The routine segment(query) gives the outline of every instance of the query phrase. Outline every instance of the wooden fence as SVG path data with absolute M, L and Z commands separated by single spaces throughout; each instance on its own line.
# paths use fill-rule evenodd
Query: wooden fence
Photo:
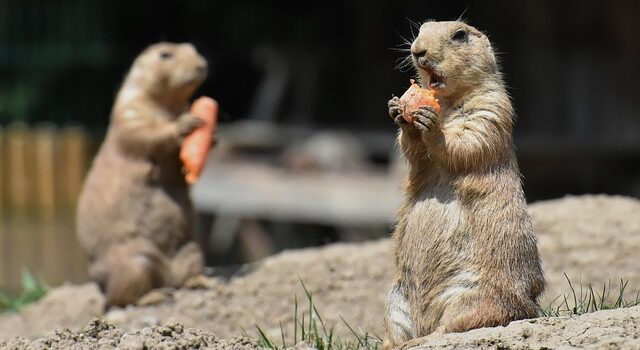
M 84 129 L 77 127 L 56 128 L 52 125 L 42 125 L 31 127 L 24 124 L 15 124 L 0 129 L 0 288 L 19 289 L 22 271 L 26 268 L 49 284 L 55 285 L 65 281 L 81 281 L 86 279 L 86 261 L 76 239 L 74 230 L 74 215 L 76 204 L 89 163 L 89 138 Z

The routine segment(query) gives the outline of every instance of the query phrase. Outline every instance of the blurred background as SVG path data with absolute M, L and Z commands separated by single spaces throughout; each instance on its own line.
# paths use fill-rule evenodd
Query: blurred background
M 320 2 L 186 0 L 182 1 L 0 0 L 0 288 L 18 287 L 22 269 L 28 269 L 51 285 L 86 280 L 86 263 L 76 241 L 73 222 L 76 199 L 91 161 L 105 134 L 112 102 L 131 61 L 149 44 L 163 40 L 193 43 L 210 62 L 210 77 L 195 95 L 210 95 L 221 104 L 220 142 L 212 153 L 207 170 L 192 192 L 198 212 L 198 233 L 210 266 L 230 266 L 252 261 L 284 249 L 377 238 L 389 235 L 403 171 L 393 146 L 396 129 L 387 116 L 386 100 L 405 91 L 413 72 L 395 67 L 406 54 L 397 50 L 418 31 L 411 24 L 429 19 L 453 20 L 462 15 L 471 24 L 488 33 L 499 55 L 518 115 L 514 136 L 528 200 L 533 201 L 583 193 L 604 193 L 640 196 L 640 100 L 638 94 L 640 51 L 640 3 L 630 0 L 598 1 L 458 1 L 434 2 L 417 0 Z

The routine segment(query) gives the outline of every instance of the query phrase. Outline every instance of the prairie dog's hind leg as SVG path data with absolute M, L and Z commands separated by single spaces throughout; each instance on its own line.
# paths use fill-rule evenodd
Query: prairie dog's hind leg
M 396 281 L 388 295 L 387 302 L 385 319 L 384 323 L 385 333 L 383 344 L 381 350 L 391 349 L 411 339 L 415 338 L 414 326 L 411 317 L 410 307 L 407 299 L 406 290 L 399 282 Z
M 168 261 L 160 251 L 151 243 L 140 239 L 111 246 L 102 259 L 92 266 L 92 270 L 106 297 L 105 310 L 114 305 L 122 307 L 135 302 L 142 296 L 152 290 L 166 285 L 169 278 L 168 273 Z
M 465 332 L 474 329 L 488 327 L 505 326 L 515 320 L 537 317 L 537 305 L 533 302 L 526 302 L 526 298 L 510 298 L 514 303 L 510 305 L 504 305 L 504 301 L 496 300 L 493 296 L 498 293 L 485 292 L 483 293 L 469 296 L 462 298 L 452 305 L 445 312 L 442 317 L 439 329 L 444 333 L 456 333 Z

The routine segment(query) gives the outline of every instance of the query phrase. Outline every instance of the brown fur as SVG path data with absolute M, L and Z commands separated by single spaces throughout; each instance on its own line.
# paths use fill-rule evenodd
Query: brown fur
M 136 59 L 121 88 L 112 111 L 110 126 L 105 140 L 96 156 L 81 193 L 77 214 L 77 234 L 90 259 L 90 275 L 102 286 L 107 298 L 107 306 L 116 305 L 122 306 L 134 302 L 151 289 L 166 286 L 180 286 L 190 277 L 200 274 L 203 268 L 202 254 L 194 241 L 192 205 L 178 156 L 182 138 L 202 122 L 187 112 L 188 100 L 206 76 L 206 62 L 191 44 L 158 43 L 148 48 Z
M 426 86 L 436 77 L 445 84 L 436 86 L 436 95 L 442 107 L 440 113 L 426 107 L 417 112 L 413 123 L 407 123 L 400 115 L 401 109 L 397 97 L 389 101 L 390 115 L 400 127 L 399 145 L 409 164 L 410 170 L 405 189 L 405 200 L 398 213 L 398 223 L 393 236 L 397 280 L 389 296 L 385 325 L 386 333 L 383 348 L 389 349 L 414 338 L 450 332 L 463 332 L 475 328 L 504 325 L 514 320 L 537 317 L 537 297 L 544 290 L 544 279 L 531 220 L 528 214 L 512 140 L 513 110 L 489 41 L 481 32 L 463 22 L 426 22 L 421 26 L 419 34 L 411 46 L 412 58 L 421 83 Z M 467 34 L 466 40 L 453 40 L 454 35 L 461 29 Z

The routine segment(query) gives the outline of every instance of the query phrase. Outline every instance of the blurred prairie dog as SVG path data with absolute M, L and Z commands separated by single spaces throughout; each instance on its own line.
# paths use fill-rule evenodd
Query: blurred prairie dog
M 411 47 L 412 60 L 422 86 L 434 88 L 442 110 L 438 113 L 427 107 L 415 112 L 413 124 L 402 119 L 402 108 L 396 96 L 389 101 L 389 115 L 400 128 L 398 144 L 409 165 L 409 174 L 405 187 L 405 199 L 397 215 L 398 223 L 392 238 L 397 276 L 388 298 L 383 349 L 420 344 L 418 340 L 409 340 L 433 334 L 468 331 L 476 328 L 505 325 L 514 320 L 537 317 L 537 300 L 545 285 L 536 240 L 523 191 L 512 139 L 513 111 L 491 44 L 484 34 L 463 22 L 430 22 L 423 23 Z
M 114 305 L 122 306 L 133 302 L 152 289 L 167 286 L 181 286 L 188 278 L 201 274 L 203 269 L 202 253 L 194 240 L 193 211 L 178 152 L 183 138 L 203 122 L 188 113 L 189 98 L 206 77 L 207 63 L 191 44 L 164 43 L 153 44 L 142 52 L 135 60 L 116 98 L 107 135 L 93 163 L 80 196 L 77 214 L 77 235 L 90 260 L 90 274 L 100 285 L 107 298 L 107 307 Z

